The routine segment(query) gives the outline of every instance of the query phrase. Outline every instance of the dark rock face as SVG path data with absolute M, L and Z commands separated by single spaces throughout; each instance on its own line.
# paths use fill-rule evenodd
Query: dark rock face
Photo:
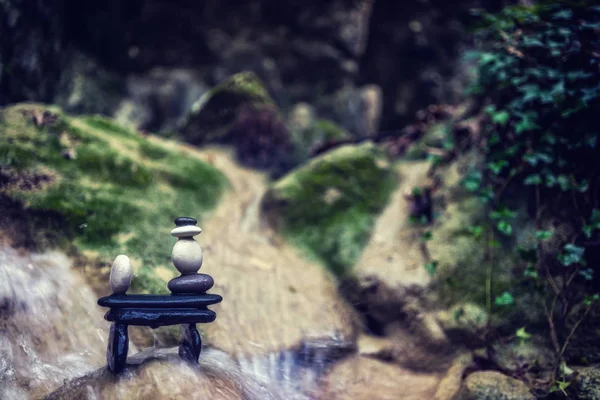
M 59 78 L 64 57 L 63 32 L 64 21 L 62 18 L 63 0 L 7 0 L 0 2 L 0 106 L 9 102 L 26 101 L 50 101 Z
M 7 0 L 0 4 L 0 104 L 24 100 L 58 102 L 72 112 L 102 113 L 114 116 L 121 122 L 130 122 L 144 130 L 174 132 L 184 128 L 186 115 L 193 103 L 210 88 L 239 72 L 252 72 L 260 78 L 275 103 L 286 113 L 298 102 L 307 102 L 315 106 L 317 118 L 333 120 L 355 136 L 365 136 L 379 129 L 396 129 L 412 119 L 415 111 L 431 103 L 450 102 L 462 94 L 468 70 L 459 60 L 462 50 L 470 45 L 471 35 L 465 32 L 471 22 L 469 10 L 474 7 L 494 10 L 510 0 L 463 0 L 456 2 L 437 0 L 388 1 L 384 0 L 292 0 L 285 2 L 274 0 L 210 0 L 199 2 L 187 0 L 136 0 L 124 2 L 83 2 L 76 0 L 25 1 Z M 90 60 L 80 58 L 81 53 L 87 54 Z
M 469 75 L 468 67 L 460 61 L 461 53 L 471 45 L 472 35 L 466 31 L 474 21 L 469 11 L 473 8 L 482 8 L 488 10 L 494 10 L 511 1 L 493 0 L 473 0 L 447 1 L 443 0 L 387 1 L 375 1 L 371 18 L 367 49 L 361 60 L 360 71 L 360 80 L 369 83 L 374 83 L 382 87 L 384 102 L 382 130 L 395 129 L 399 126 L 403 126 L 413 118 L 416 111 L 425 106 L 436 103 L 452 102 L 462 95 Z

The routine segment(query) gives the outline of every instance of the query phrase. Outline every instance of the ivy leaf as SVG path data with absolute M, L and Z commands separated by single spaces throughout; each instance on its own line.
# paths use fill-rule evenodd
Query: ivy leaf
M 552 16 L 554 19 L 561 20 L 559 19 L 566 20 L 572 18 L 573 14 L 574 13 L 570 10 L 568 9 L 564 9 L 554 13 Z
M 493 219 L 502 219 L 500 218 L 509 219 L 513 218 L 516 216 L 516 212 L 515 212 L 505 207 L 492 211 L 489 216 Z
M 585 305 L 589 307 L 591 305 L 596 301 L 600 300 L 600 294 L 596 294 L 587 296 L 586 297 L 584 301 Z
M 587 224 L 584 225 L 583 230 L 584 233 L 588 239 L 591 238 L 592 235 L 594 231 L 600 229 L 600 210 L 596 209 L 593 209 L 592 212 L 590 219 Z
M 510 117 L 509 113 L 506 111 L 498 111 L 493 113 L 492 114 L 492 121 L 497 124 L 504 126 L 508 121 Z
M 530 175 L 524 180 L 524 184 L 527 185 L 538 185 L 542 183 L 542 179 L 539 174 L 533 174 L 531 175 Z
M 564 252 L 559 254 L 557 257 L 560 263 L 567 267 L 576 264 L 581 264 L 583 260 L 583 255 L 585 251 L 585 248 L 581 247 L 572 244 L 568 244 L 564 246 Z
M 476 239 L 481 237 L 483 232 L 483 227 L 481 226 L 469 226 L 467 229 L 470 234 Z
M 526 261 L 533 264 L 537 263 L 538 259 L 537 252 L 537 247 L 533 244 L 529 249 L 521 245 L 517 247 L 517 250 L 522 260 Z
M 571 189 L 571 183 L 568 178 L 564 175 L 563 176 L 562 174 L 557 177 L 557 181 L 562 191 L 567 191 Z
M 494 174 L 498 175 L 504 167 L 508 166 L 509 164 L 507 160 L 498 160 L 500 161 L 492 162 L 488 163 L 488 167 Z
M 562 381 L 555 381 L 552 385 L 549 390 L 552 394 L 552 392 L 561 391 L 564 395 L 568 395 L 567 394 L 565 390 L 571 383 L 572 382 Z
M 438 261 L 433 260 L 435 261 L 433 261 L 426 263 L 424 267 L 431 277 L 433 277 L 437 271 Z
M 523 274 L 525 277 L 529 277 L 537 280 L 539 277 L 539 275 L 535 268 L 533 264 L 529 263 L 531 264 L 528 264 Z
M 587 191 L 589 187 L 589 182 L 586 180 L 582 180 L 580 184 L 578 185 L 576 185 L 578 191 L 583 193 Z
M 532 335 L 527 332 L 526 331 L 525 327 L 523 326 L 516 331 L 515 336 L 520 339 L 522 340 L 526 340 L 531 339 Z
M 467 190 L 471 192 L 475 192 L 480 187 L 481 183 L 481 178 L 482 180 L 481 174 L 478 170 L 467 175 L 463 181 L 463 186 Z
M 586 268 L 588 269 L 580 270 L 579 273 L 585 280 L 589 281 L 593 280 L 594 272 L 594 270 L 590 268 Z
M 504 220 L 500 220 L 497 225 L 497 229 L 502 233 L 507 236 L 509 236 L 511 235 L 513 231 L 512 229 L 512 225 L 508 222 Z
M 553 232 L 548 230 L 543 230 L 545 231 L 536 231 L 536 239 L 541 240 L 546 240 L 550 238 L 552 236 Z
M 496 297 L 494 303 L 499 306 L 506 306 L 514 304 L 514 298 L 510 293 L 505 291 L 505 292 L 501 294 L 502 295 Z
M 422 243 L 423 242 L 425 242 L 431 240 L 433 235 L 431 231 L 425 231 L 421 238 Z
M 520 121 L 515 125 L 515 133 L 519 134 L 523 132 L 528 131 L 534 130 L 540 128 L 539 125 L 536 124 L 534 119 L 536 115 L 536 113 L 530 113 L 522 116 Z

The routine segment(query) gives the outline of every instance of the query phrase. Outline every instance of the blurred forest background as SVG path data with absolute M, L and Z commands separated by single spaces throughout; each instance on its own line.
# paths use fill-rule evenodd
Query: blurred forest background
M 143 0 L 92 2 L 68 0 L 0 0 L 0 270 L 6 277 L 0 287 L 0 311 L 5 329 L 0 334 L 0 398 L 93 398 L 92 393 L 112 399 L 154 392 L 157 397 L 218 395 L 224 398 L 417 399 L 600 399 L 600 275 L 596 272 L 600 253 L 600 133 L 597 119 L 600 103 L 600 4 L 594 1 L 394 0 Z M 169 261 L 173 240 L 167 235 L 172 219 L 184 214 L 199 218 L 206 270 L 216 281 L 214 292 L 224 295 L 216 323 L 201 327 L 208 351 L 204 374 L 178 364 L 178 381 L 162 360 L 141 360 L 129 382 L 113 381 L 102 368 L 107 328 L 95 299 L 108 293 L 109 266 L 117 254 L 128 254 L 134 262 L 133 293 L 168 293 L 165 283 L 176 275 Z M 131 329 L 134 348 L 166 348 L 177 344 L 177 331 Z

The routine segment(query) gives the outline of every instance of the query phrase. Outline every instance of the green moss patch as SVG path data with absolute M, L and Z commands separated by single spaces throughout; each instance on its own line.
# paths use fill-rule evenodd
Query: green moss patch
M 272 185 L 263 202 L 263 209 L 273 223 L 277 226 L 296 244 L 324 263 L 337 275 L 344 275 L 356 261 L 368 240 L 376 217 L 387 204 L 391 193 L 395 185 L 395 178 L 386 157 L 371 143 L 358 146 L 350 145 L 341 147 L 314 159 L 309 163 L 293 171 Z
M 0 188 L 0 200 L 6 204 L 20 204 L 23 210 L 17 222 L 32 231 L 23 234 L 32 235 L 51 229 L 56 239 L 54 245 L 73 245 L 81 251 L 90 251 L 109 261 L 119 254 L 126 254 L 143 267 L 134 283 L 139 291 L 155 285 L 151 268 L 170 265 L 170 253 L 175 239 L 169 236 L 172 220 L 178 216 L 187 215 L 201 218 L 216 205 L 227 184 L 226 179 L 220 172 L 171 141 L 148 138 L 122 127 L 103 117 L 87 117 L 77 118 L 64 115 L 58 109 L 35 105 L 20 105 L 0 110 L 0 178 L 5 182 Z M 41 116 L 45 112 L 48 117 L 46 122 Z M 46 220 L 39 215 L 47 215 Z M 161 284 L 162 291 L 167 287 Z

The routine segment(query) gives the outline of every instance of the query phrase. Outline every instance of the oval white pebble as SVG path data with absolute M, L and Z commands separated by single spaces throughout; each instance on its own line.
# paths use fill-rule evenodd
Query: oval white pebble
M 174 228 L 171 232 L 171 236 L 172 235 L 179 238 L 188 237 L 192 237 L 197 235 L 201 233 L 202 229 L 200 227 L 193 225 L 189 225 L 185 226 L 182 226 Z
M 110 288 L 113 294 L 125 294 L 129 287 L 133 276 L 131 263 L 129 257 L 125 255 L 118 255 L 115 259 L 111 268 L 109 283 L 110 281 Z
M 172 251 L 172 262 L 182 275 L 195 274 L 202 266 L 203 258 L 203 254 L 200 246 L 193 238 L 180 238 L 175 244 Z

